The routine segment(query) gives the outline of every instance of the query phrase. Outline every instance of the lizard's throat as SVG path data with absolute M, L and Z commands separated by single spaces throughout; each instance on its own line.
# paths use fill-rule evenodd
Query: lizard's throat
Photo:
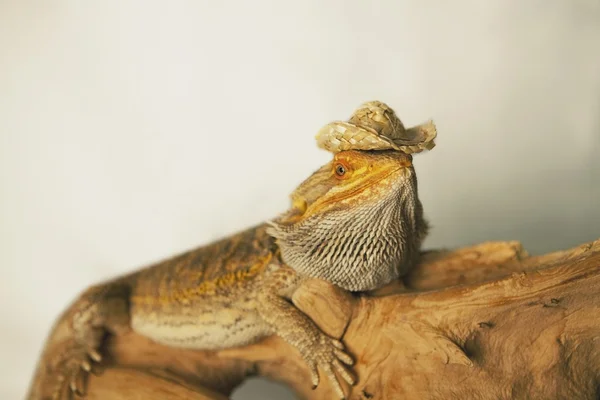
M 350 291 L 363 291 L 378 288 L 401 276 L 406 270 L 408 261 L 416 256 L 420 242 L 420 236 L 416 231 L 423 215 L 415 215 L 422 211 L 409 183 L 400 186 L 377 202 L 315 215 L 291 225 L 281 225 L 274 222 L 268 232 L 276 238 L 284 262 L 300 273 L 312 277 L 326 280 Z

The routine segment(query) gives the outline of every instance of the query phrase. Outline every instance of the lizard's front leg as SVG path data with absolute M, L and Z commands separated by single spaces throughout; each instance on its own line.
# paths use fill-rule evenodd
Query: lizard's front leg
M 345 399 L 344 393 L 334 371 L 338 372 L 344 380 L 353 385 L 355 380 L 343 364 L 352 365 L 353 361 L 351 357 L 343 351 L 344 347 L 340 341 L 330 337 L 321 331 L 311 319 L 292 304 L 289 299 L 303 279 L 292 269 L 286 266 L 270 274 L 265 280 L 258 297 L 259 302 L 258 311 L 261 317 L 274 331 L 281 338 L 298 349 L 310 370 L 313 389 L 319 384 L 318 366 L 324 371 L 340 399 Z
M 60 351 L 50 353 L 41 359 L 38 366 L 38 372 L 29 396 L 29 400 L 47 399 L 57 400 L 70 399 L 77 395 L 85 395 L 85 380 L 94 362 L 99 362 L 103 359 L 99 349 L 106 334 L 118 334 L 129 330 L 129 286 L 117 281 L 92 287 L 85 291 L 69 308 L 59 322 L 66 324 L 67 336 L 59 341 Z

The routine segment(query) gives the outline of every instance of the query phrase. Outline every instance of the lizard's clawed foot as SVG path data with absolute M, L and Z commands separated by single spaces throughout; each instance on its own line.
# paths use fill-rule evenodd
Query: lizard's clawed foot
M 303 357 L 307 363 L 310 370 L 312 383 L 314 389 L 318 386 L 320 379 L 318 369 L 320 367 L 332 384 L 333 388 L 339 399 L 346 399 L 339 380 L 334 371 L 336 371 L 345 381 L 351 385 L 355 385 L 355 379 L 343 364 L 353 365 L 353 360 L 344 350 L 344 345 L 339 340 L 333 339 L 325 335 L 321 335 L 318 342 L 313 346 L 311 346 L 304 352 Z
M 74 399 L 78 396 L 84 396 L 86 392 L 86 381 L 89 373 L 92 371 L 93 363 L 99 363 L 102 359 L 101 354 L 95 349 L 86 349 L 79 344 L 75 344 L 66 352 L 61 354 L 60 358 L 53 368 L 56 379 L 56 386 L 51 398 L 53 400 L 69 400 Z

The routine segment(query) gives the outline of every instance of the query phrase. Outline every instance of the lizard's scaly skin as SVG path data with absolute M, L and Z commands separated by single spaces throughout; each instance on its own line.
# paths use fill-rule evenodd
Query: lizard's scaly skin
M 272 332 L 270 328 L 260 317 L 257 311 L 260 305 L 257 299 L 259 292 L 270 274 L 281 266 L 273 239 L 265 233 L 265 226 L 259 226 L 184 254 L 143 271 L 136 276 L 131 298 L 132 328 L 139 333 L 167 345 L 190 348 L 215 349 L 242 345 Z
M 293 293 L 305 278 L 282 263 L 274 238 L 266 234 L 267 225 L 261 225 L 154 265 L 127 276 L 90 288 L 79 297 L 67 314 L 71 322 L 73 337 L 70 351 L 62 354 L 60 359 L 42 360 L 40 367 L 51 373 L 42 384 L 32 387 L 29 399 L 69 399 L 69 392 L 84 393 L 82 375 L 90 371 L 94 362 L 100 362 L 102 357 L 98 350 L 105 333 L 118 334 L 130 329 L 155 341 L 167 345 L 195 349 L 219 349 L 248 344 L 270 334 L 277 334 L 297 348 L 306 360 L 311 370 L 313 385 L 317 386 L 319 379 L 316 367 L 320 365 L 342 399 L 343 391 L 333 371 L 338 371 L 344 380 L 352 384 L 353 378 L 340 363 L 352 365 L 352 358 L 344 352 L 342 343 L 322 333 L 312 321 L 289 302 Z
M 63 315 L 61 321 L 67 321 L 70 327 L 66 350 L 57 356 L 41 359 L 29 395 L 30 400 L 47 399 L 61 400 L 71 398 L 72 393 L 84 393 L 83 378 L 102 357 L 98 350 L 106 334 L 118 335 L 131 329 L 155 341 L 171 346 L 198 349 L 218 349 L 247 344 L 267 335 L 276 334 L 298 349 L 310 369 L 312 384 L 319 385 L 319 368 L 331 382 L 339 398 L 345 398 L 339 379 L 354 384 L 354 379 L 346 368 L 353 363 L 341 342 L 326 335 L 289 301 L 296 290 L 309 277 L 321 278 L 348 290 L 365 290 L 381 286 L 401 276 L 414 264 L 427 229 L 417 191 L 417 184 L 411 156 L 397 151 L 341 151 L 300 185 L 291 196 L 292 206 L 287 212 L 266 223 L 86 290 Z

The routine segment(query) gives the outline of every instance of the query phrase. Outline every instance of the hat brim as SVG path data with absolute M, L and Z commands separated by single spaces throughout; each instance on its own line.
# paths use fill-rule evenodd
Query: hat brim
M 392 138 L 380 135 L 374 130 L 367 127 L 362 127 L 343 121 L 336 121 L 329 124 L 322 128 L 317 134 L 315 138 L 319 147 L 334 153 L 350 150 L 395 150 L 410 154 L 432 149 L 435 145 L 434 139 L 437 137 L 437 130 L 432 120 L 425 123 L 407 129 L 397 137 Z

